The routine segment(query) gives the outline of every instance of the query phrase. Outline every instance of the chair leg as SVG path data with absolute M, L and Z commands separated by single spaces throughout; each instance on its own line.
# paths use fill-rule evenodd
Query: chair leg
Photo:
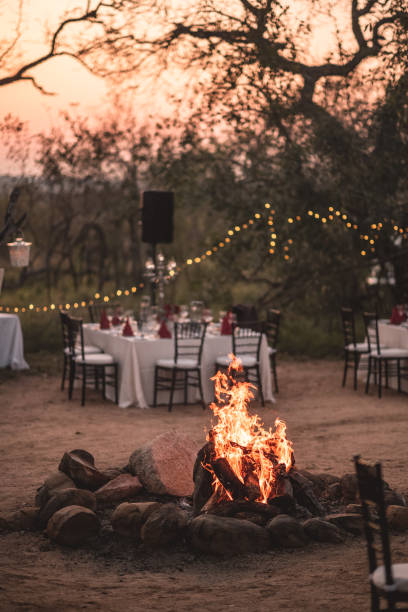
M 63 392 L 64 388 L 67 370 L 67 366 L 68 360 L 67 356 L 64 354 L 63 368 L 61 385 L 61 389 Z
M 386 361 L 384 362 L 385 368 L 385 384 L 386 388 L 389 388 L 389 384 L 388 369 L 388 361 Z
M 169 403 L 168 408 L 169 413 L 172 409 L 173 403 L 173 399 L 175 387 L 176 379 L 176 370 L 177 369 L 173 368 L 172 373 L 172 377 L 171 386 Z
M 371 361 L 372 363 L 371 357 L 368 357 L 368 361 L 367 374 L 366 382 L 365 393 L 367 394 L 369 390 L 369 385 L 371 374 Z
M 74 360 L 72 360 L 70 369 L 69 374 L 69 380 L 68 399 L 70 400 L 72 399 L 72 395 L 73 391 L 75 377 L 76 365 Z
M 397 359 L 397 389 L 400 394 L 401 392 L 401 370 L 400 359 Z
M 84 406 L 85 404 L 86 384 L 87 380 L 86 371 L 86 365 L 84 364 L 82 364 L 82 392 L 81 405 Z
M 354 354 L 354 390 L 357 390 L 357 386 L 358 382 L 357 383 L 357 378 L 359 363 L 359 355 L 356 351 Z
M 342 386 L 344 387 L 346 383 L 347 374 L 348 364 L 348 351 L 345 351 L 344 360 L 344 368 Z
M 102 388 L 102 396 L 105 401 L 106 398 L 106 371 L 105 367 L 102 367 L 101 370 Z
M 378 359 L 378 397 L 381 398 L 382 396 L 382 359 Z
M 201 375 L 201 370 L 199 369 L 197 370 L 198 380 L 198 385 L 200 396 L 201 402 L 204 410 L 206 409 L 206 405 L 204 399 L 202 384 Z
M 185 370 L 184 375 L 184 404 L 187 405 L 188 401 L 188 370 Z

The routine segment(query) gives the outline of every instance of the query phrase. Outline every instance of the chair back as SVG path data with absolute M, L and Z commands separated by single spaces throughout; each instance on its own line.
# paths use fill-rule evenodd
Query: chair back
M 344 339 L 344 346 L 346 347 L 352 345 L 356 346 L 355 321 L 353 311 L 351 308 L 343 307 L 342 306 L 341 311 L 342 324 Z
M 276 309 L 267 309 L 267 318 L 264 324 L 264 331 L 266 335 L 269 346 L 275 348 L 278 342 L 280 325 L 281 315 L 281 311 Z
M 74 357 L 79 353 L 83 360 L 85 357 L 84 347 L 83 332 L 83 323 L 82 319 L 75 318 L 68 316 L 68 332 L 69 348 L 71 356 Z
M 250 355 L 255 357 L 257 361 L 259 361 L 260 355 L 260 350 L 263 332 L 263 326 L 261 322 L 256 321 L 252 322 L 248 322 L 243 325 L 233 324 L 232 337 L 232 348 L 234 355 L 238 356 L 241 355 Z
M 366 536 L 370 573 L 372 574 L 379 564 L 378 559 L 380 558 L 385 570 L 386 586 L 394 585 L 392 570 L 391 556 L 388 525 L 386 515 L 386 508 L 384 496 L 384 485 L 381 464 L 377 463 L 373 465 L 366 464 L 360 460 L 360 456 L 356 455 L 354 458 L 358 487 L 362 508 L 365 536 Z
M 365 331 L 368 347 L 370 353 L 376 353 L 380 356 L 380 344 L 379 339 L 378 320 L 378 316 L 376 313 L 368 312 L 364 312 L 363 316 Z
M 205 336 L 208 323 L 204 323 L 191 321 L 189 322 L 176 322 L 174 326 L 174 350 L 175 348 L 174 359 L 175 363 L 183 359 L 187 359 L 194 360 L 199 367 L 201 364 L 202 353 Z
M 258 317 L 256 309 L 253 305 L 243 304 L 237 304 L 232 307 L 232 312 L 236 315 L 236 319 L 237 323 L 241 324 L 258 320 Z

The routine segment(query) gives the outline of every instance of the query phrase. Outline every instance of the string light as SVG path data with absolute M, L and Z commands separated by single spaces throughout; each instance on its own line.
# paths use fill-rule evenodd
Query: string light
M 196 257 L 186 259 L 183 265 L 177 267 L 178 272 L 190 265 L 201 263 L 208 257 L 226 247 L 237 235 L 241 235 L 243 230 L 251 229 L 256 222 L 264 217 L 257 210 L 247 222 L 240 225 L 236 225 L 227 231 L 225 238 Z M 0 306 L 0 312 L 44 312 L 83 307 L 94 304 L 94 300 L 101 300 L 101 292 L 96 292 L 91 299 L 76 300 L 71 304 L 51 304 L 42 306 L 31 304 L 27 306 Z M 329 205 L 327 217 L 316 211 L 308 210 L 307 215 L 312 221 L 321 223 L 325 225 L 329 222 L 341 221 L 345 228 L 360 231 L 357 224 L 352 224 L 347 214 L 335 209 Z M 271 203 L 265 203 L 264 207 L 268 212 L 267 222 L 270 238 L 268 251 L 272 255 L 276 253 L 278 236 L 274 221 L 275 210 L 271 209 Z M 379 221 L 370 225 L 370 230 L 381 232 L 384 228 L 384 223 L 391 222 L 393 231 L 404 239 L 408 238 L 408 227 L 401 227 L 393 220 L 384 218 L 383 221 Z M 118 289 L 102 298 L 104 303 L 108 303 L 110 300 L 123 295 L 128 296 L 137 292 L 138 288 L 143 289 L 145 283 L 139 283 L 138 287 L 133 286 L 129 289 Z M 379 237 L 379 233 L 372 235 L 360 233 L 360 239 L 370 245 L 370 252 L 375 253 L 375 243 Z M 283 257 L 287 262 L 290 258 L 288 245 L 294 244 L 291 237 L 283 247 Z M 286 222 L 290 225 L 302 221 L 302 216 L 298 215 L 294 217 L 288 217 Z M 367 256 L 367 249 L 363 248 L 360 252 L 361 257 Z

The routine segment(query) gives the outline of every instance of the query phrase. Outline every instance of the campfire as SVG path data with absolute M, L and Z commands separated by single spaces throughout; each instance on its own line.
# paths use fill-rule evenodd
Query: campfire
M 271 499 L 285 493 L 284 478 L 294 464 L 292 444 L 286 437 L 286 424 L 277 417 L 274 429 L 265 430 L 258 415 L 251 416 L 248 412 L 248 405 L 254 396 L 252 391 L 255 387 L 250 383 L 236 380 L 235 373 L 240 374 L 242 370 L 241 361 L 231 354 L 232 360 L 226 374 L 220 371 L 214 376 L 216 401 L 210 405 L 218 421 L 208 434 L 205 462 L 203 466 L 212 476 L 213 493 L 211 499 L 211 503 L 237 499 L 267 503 Z
M 89 541 L 105 555 L 112 545 L 131 544 L 150 550 L 184 544 L 196 551 L 224 556 L 252 552 L 261 552 L 274 548 L 296 548 L 304 546 L 310 541 L 340 543 L 350 534 L 362 534 L 362 520 L 355 474 L 345 474 L 340 478 L 327 473 L 314 474 L 295 466 L 292 442 L 286 438 L 286 424 L 277 417 L 273 428 L 265 429 L 258 415 L 249 414 L 249 405 L 254 396 L 252 384 L 242 380 L 240 361 L 233 356 L 228 372 L 218 372 L 214 378 L 216 401 L 210 405 L 216 422 L 208 433 L 205 445 L 197 452 L 197 445 L 182 433 L 172 430 L 161 434 L 146 443 L 131 454 L 125 467 L 114 466 L 101 470 L 96 467 L 93 455 L 82 448 L 64 452 L 57 471 L 49 475 L 37 491 L 35 506 L 23 508 L 6 516 L 0 516 L 0 530 L 44 530 L 51 541 L 66 546 L 81 546 Z M 384 483 L 389 523 L 397 529 L 408 528 L 405 498 Z
M 325 510 L 313 491 L 310 481 L 294 468 L 295 462 L 292 443 L 286 436 L 286 423 L 279 418 L 275 419 L 274 428 L 265 429 L 258 415 L 251 415 L 248 411 L 249 405 L 254 396 L 255 385 L 242 379 L 242 366 L 240 360 L 231 354 L 231 362 L 227 372 L 218 371 L 214 378 L 216 401 L 209 405 L 218 421 L 207 434 L 207 442 L 198 454 L 194 470 L 195 489 L 193 497 L 194 512 L 233 515 L 238 511 L 273 516 L 281 512 L 301 517 L 324 515 Z

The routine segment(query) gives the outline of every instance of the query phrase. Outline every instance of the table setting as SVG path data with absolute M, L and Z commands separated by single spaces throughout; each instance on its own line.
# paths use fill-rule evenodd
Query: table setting
M 174 354 L 173 330 L 175 321 L 205 321 L 208 325 L 202 353 L 202 381 L 205 403 L 213 401 L 213 383 L 210 379 L 215 373 L 215 362 L 217 357 L 231 352 L 232 344 L 230 327 L 233 319 L 228 311 L 221 311 L 219 315 L 222 319 L 214 322 L 211 310 L 204 307 L 204 303 L 195 300 L 191 302 L 189 307 L 184 305 L 178 307 L 166 305 L 159 309 L 151 305 L 147 295 L 141 301 L 137 318 L 127 311 L 124 315 L 116 312 L 110 318 L 103 310 L 100 323 L 88 323 L 83 325 L 84 339 L 85 343 L 95 345 L 105 352 L 111 354 L 119 364 L 119 407 L 126 408 L 132 406 L 145 409 L 153 405 L 153 385 L 155 364 L 158 359 L 172 358 Z M 274 401 L 267 343 L 265 336 L 262 341 L 260 358 L 262 382 L 266 401 Z M 108 387 L 107 392 L 108 398 L 110 391 Z

